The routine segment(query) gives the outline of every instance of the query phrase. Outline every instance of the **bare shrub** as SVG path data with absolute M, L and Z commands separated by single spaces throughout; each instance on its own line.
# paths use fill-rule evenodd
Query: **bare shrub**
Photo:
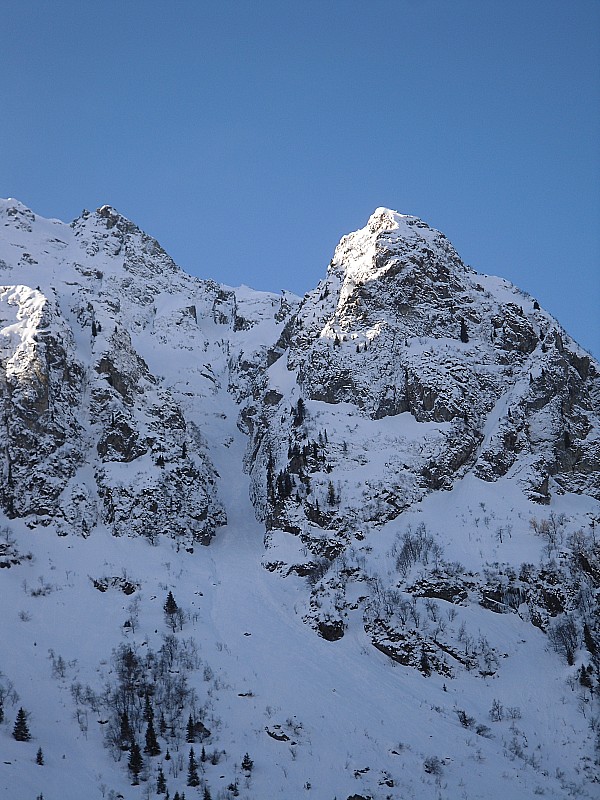
M 572 614 L 566 613 L 561 615 L 552 621 L 548 628 L 547 634 L 551 645 L 555 651 L 564 657 L 569 665 L 573 665 L 577 648 L 579 643 L 579 632 L 575 619 Z

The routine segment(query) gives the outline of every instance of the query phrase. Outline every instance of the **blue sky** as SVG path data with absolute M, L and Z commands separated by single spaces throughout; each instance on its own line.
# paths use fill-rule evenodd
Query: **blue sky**
M 383 205 L 421 217 L 448 235 L 466 262 L 480 271 L 506 277 L 538 298 L 581 344 L 600 357 L 600 2 L 596 0 L 361 0 L 164 1 L 146 0 L 20 0 L 4 7 L 0 31 L 2 142 L 0 150 L 0 195 L 17 197 L 40 214 L 70 220 L 82 211 L 108 202 L 155 236 L 186 271 L 234 285 L 244 282 L 258 289 L 307 291 L 322 277 L 339 237 L 364 225 L 373 208 Z

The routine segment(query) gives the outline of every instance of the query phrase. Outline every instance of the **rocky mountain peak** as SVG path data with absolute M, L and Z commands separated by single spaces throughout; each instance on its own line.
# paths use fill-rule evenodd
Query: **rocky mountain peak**
M 35 219 L 35 214 L 21 202 L 14 198 L 9 198 L 5 199 L 0 199 L 0 217 L 4 222 L 5 227 L 11 227 L 31 232 L 31 226 Z
M 120 215 L 114 210 L 112 206 L 105 204 L 97 209 L 96 213 L 101 217 L 105 218 L 108 220 L 116 220 Z
M 71 223 L 74 239 L 80 254 L 78 261 L 89 263 L 84 272 L 93 279 L 92 293 L 100 291 L 111 305 L 129 306 L 130 316 L 145 325 L 150 317 L 157 296 L 182 291 L 192 293 L 199 288 L 201 282 L 183 272 L 157 241 L 109 205 L 103 205 L 94 212 L 84 211 L 81 216 Z
M 466 289 L 465 276 L 470 271 L 462 262 L 452 245 L 444 235 L 416 217 L 401 214 L 386 208 L 378 208 L 370 217 L 365 227 L 342 238 L 330 263 L 325 283 L 319 287 L 319 299 L 323 293 L 331 297 L 327 305 L 340 317 L 354 314 L 366 295 L 375 294 L 383 298 L 394 285 L 398 291 L 403 286 L 405 295 L 424 300 L 429 296 L 436 307 L 451 294 L 457 294 Z
M 267 525 L 298 531 L 317 518 L 321 527 L 349 530 L 360 519 L 370 524 L 386 515 L 396 516 L 432 490 L 449 489 L 468 473 L 493 482 L 505 476 L 515 477 L 528 495 L 547 503 L 553 483 L 556 491 L 580 490 L 599 495 L 598 473 L 591 466 L 598 457 L 598 444 L 590 414 L 597 385 L 597 369 L 567 336 L 559 334 L 559 325 L 532 299 L 502 279 L 481 275 L 466 267 L 446 237 L 418 219 L 381 208 L 374 213 L 365 227 L 344 237 L 336 249 L 326 277 L 304 300 L 288 327 L 278 352 L 284 353 L 287 370 L 297 375 L 292 390 L 285 392 L 281 371 L 272 370 L 264 413 L 268 417 L 297 402 L 298 389 L 309 413 L 314 402 L 324 429 L 331 410 L 344 403 L 346 417 L 361 429 L 388 416 L 397 418 L 396 434 L 380 441 L 390 454 L 385 464 L 375 455 L 356 454 L 357 463 L 368 464 L 377 478 L 363 490 L 359 504 L 348 498 L 348 506 L 327 518 L 314 514 L 327 501 L 324 487 L 320 499 L 314 485 L 329 486 L 335 458 L 331 455 L 325 474 L 308 475 L 311 497 L 280 503 L 262 479 L 255 492 L 266 511 Z M 295 452 L 305 446 L 293 421 L 266 433 L 260 442 L 266 453 L 280 453 L 279 469 L 295 471 Z M 390 486 L 387 511 L 378 499 L 383 485 Z M 352 424 L 348 423 L 347 440 L 341 443 L 349 455 Z M 383 429 L 374 426 L 372 437 L 379 437 Z M 343 475 L 345 459 L 337 461 Z
M 376 236 L 389 234 L 396 238 L 415 242 L 424 241 L 431 243 L 443 235 L 416 216 L 403 214 L 389 208 L 379 207 L 370 216 L 365 229 Z
M 397 211 L 384 207 L 378 207 L 369 218 L 367 226 L 372 233 L 377 233 L 381 231 L 391 230 L 398 228 L 401 219 L 406 218 L 406 215 L 399 214 Z
M 16 198 L 8 197 L 10 198 L 0 198 L 0 214 L 4 215 L 6 214 L 10 215 L 19 212 L 26 212 L 33 213 L 26 205 Z

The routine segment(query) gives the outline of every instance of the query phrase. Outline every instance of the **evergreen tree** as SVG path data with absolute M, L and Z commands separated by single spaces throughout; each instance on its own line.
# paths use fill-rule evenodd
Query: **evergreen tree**
M 176 791 L 174 797 L 173 795 L 173 800 L 181 800 L 180 796 L 178 791 Z
M 201 762 L 205 762 L 207 759 L 206 751 L 204 746 L 202 747 L 201 756 Z
M 145 698 L 144 714 L 144 718 L 146 722 L 151 722 L 154 718 L 154 714 L 150 700 L 150 697 L 148 693 L 146 693 Z
M 305 418 L 306 410 L 305 404 L 302 398 L 299 398 L 296 407 L 293 411 L 294 411 L 294 424 L 296 427 L 302 424 Z
M 194 749 L 190 747 L 188 770 L 187 785 L 193 787 L 199 786 L 200 781 L 197 769 L 197 763 L 195 758 Z
M 207 785 L 206 787 L 205 785 L 203 795 L 203 800 L 212 800 L 212 797 L 209 789 Z
M 156 756 L 160 754 L 161 750 L 156 737 L 152 719 L 150 719 L 146 731 L 144 752 L 150 756 Z
M 274 470 L 274 462 L 273 457 L 271 452 L 269 452 L 268 456 L 266 472 L 267 488 L 269 499 L 273 500 L 274 491 L 275 487 Z
M 253 762 L 251 758 L 250 760 L 249 754 L 246 752 L 242 761 L 241 766 L 244 771 L 249 772 L 251 771 L 253 767 Z
M 4 712 L 3 699 L 0 695 L 0 724 L 4 722 Z
M 579 676 L 579 681 L 580 685 L 586 688 L 592 689 L 593 685 L 589 675 L 584 665 L 581 665 Z
M 167 730 L 167 726 L 166 721 L 164 717 L 164 715 L 161 711 L 161 714 L 159 722 L 159 729 L 160 735 L 164 737 L 166 734 Z
M 592 655 L 596 654 L 597 646 L 594 637 L 587 623 L 584 623 L 583 633 L 585 646 Z
M 133 785 L 138 785 L 139 781 L 138 777 L 143 767 L 143 760 L 139 746 L 136 742 L 132 744 L 128 767 L 133 777 Z
M 167 761 L 171 760 L 171 755 L 169 749 L 167 748 L 165 756 L 165 761 Z
M 159 794 L 166 794 L 166 781 L 162 766 L 159 766 L 158 775 L 157 774 L 156 793 Z
M 195 728 L 193 719 L 191 713 L 188 719 L 186 733 L 186 743 L 195 743 Z
M 130 749 L 133 736 L 127 713 L 123 711 L 120 721 L 120 733 L 119 738 L 121 750 L 125 751 Z
M 37 752 L 36 757 L 36 764 L 40 765 L 40 766 L 44 765 L 44 761 L 43 752 L 41 748 L 42 747 L 40 747 Z
M 332 481 L 329 481 L 328 488 L 327 497 L 327 501 L 330 506 L 334 506 L 336 504 L 336 500 L 335 489 Z
M 169 591 L 164 605 L 164 610 L 166 614 L 173 614 L 178 610 L 178 606 L 171 591 Z
M 176 618 L 179 608 L 175 600 L 171 591 L 169 591 L 165 603 L 163 607 L 167 623 L 175 632 L 176 626 Z
M 469 338 L 466 325 L 464 319 L 461 319 L 460 336 L 460 338 L 461 342 L 466 343 L 469 341 Z
M 425 649 L 423 648 L 421 653 L 420 662 L 420 668 L 423 674 L 427 676 L 431 676 L 431 669 L 427 655 Z
M 31 737 L 27 723 L 27 715 L 24 709 L 21 707 L 18 711 L 13 732 L 13 738 L 18 741 L 29 741 Z

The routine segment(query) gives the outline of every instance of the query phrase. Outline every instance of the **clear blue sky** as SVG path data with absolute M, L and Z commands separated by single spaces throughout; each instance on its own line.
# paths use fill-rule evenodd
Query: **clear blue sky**
M 465 261 L 481 271 L 506 277 L 538 298 L 582 344 L 600 357 L 600 2 L 596 0 L 283 0 L 172 0 L 18 0 L 4 5 L 0 32 L 1 196 L 16 196 L 41 215 L 70 220 L 86 209 L 109 203 L 157 238 L 181 266 L 192 273 L 234 285 L 244 282 L 259 289 L 307 291 L 322 277 L 340 235 L 363 226 L 374 207 L 382 205 L 419 216 L 448 235 Z

